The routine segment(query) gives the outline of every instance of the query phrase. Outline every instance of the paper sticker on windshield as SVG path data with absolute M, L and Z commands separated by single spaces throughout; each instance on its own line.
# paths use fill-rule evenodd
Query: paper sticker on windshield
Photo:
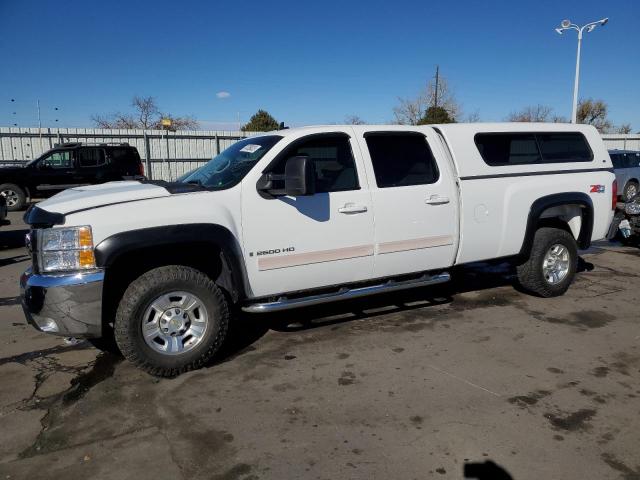
M 240 152 L 244 152 L 252 154 L 253 153 L 254 153 L 261 148 L 261 145 L 251 144 L 247 144 L 249 145 L 245 145 L 240 151 Z

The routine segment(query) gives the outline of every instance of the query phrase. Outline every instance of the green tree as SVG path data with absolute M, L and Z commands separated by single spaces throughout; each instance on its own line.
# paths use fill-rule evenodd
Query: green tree
M 449 112 L 445 108 L 438 106 L 432 106 L 428 107 L 423 117 L 418 121 L 417 125 L 434 124 L 451 123 L 455 123 L 455 119 L 450 116 Z
M 267 111 L 260 109 L 249 119 L 249 122 L 242 126 L 241 131 L 258 132 L 263 132 L 275 130 L 279 129 L 279 124 L 275 118 L 270 115 Z
M 588 124 L 592 125 L 601 133 L 606 133 L 611 130 L 612 126 L 611 122 L 607 118 L 608 110 L 608 106 L 603 100 L 581 99 L 578 104 L 577 115 L 577 123 Z
M 461 106 L 457 101 L 453 92 L 447 80 L 443 75 L 438 75 L 438 83 L 434 79 L 430 79 L 427 84 L 425 89 L 415 98 L 398 98 L 399 104 L 393 108 L 396 123 L 403 125 L 419 125 L 426 117 L 441 117 L 441 109 L 445 110 L 450 121 L 456 121 L 462 117 Z M 434 111 L 429 116 L 427 112 L 431 106 L 439 109 Z

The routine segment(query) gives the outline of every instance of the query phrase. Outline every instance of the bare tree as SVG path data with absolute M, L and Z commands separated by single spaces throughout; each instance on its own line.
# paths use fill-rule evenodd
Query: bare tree
M 131 105 L 136 112 L 139 126 L 144 129 L 153 128 L 154 124 L 157 123 L 157 117 L 160 113 L 154 97 L 142 97 L 135 95 L 132 100 Z
M 632 128 L 630 124 L 627 123 L 627 124 L 620 125 L 620 126 L 616 128 L 616 133 L 623 134 L 629 134 L 632 132 Z
M 356 115 L 347 115 L 345 118 L 345 124 L 354 125 L 363 125 L 367 123 L 363 120 L 363 119 Z
M 464 118 L 464 122 L 469 123 L 476 123 L 481 121 L 480 115 L 478 111 L 469 114 Z
M 403 125 L 417 125 L 420 120 L 424 117 L 428 105 L 425 101 L 424 96 L 421 95 L 414 99 L 397 98 L 400 104 L 393 108 L 393 111 L 396 123 Z
M 549 122 L 552 117 L 551 116 L 553 109 L 550 107 L 539 104 L 532 106 L 528 106 L 519 111 L 513 112 L 507 117 L 507 121 L 514 122 Z
M 160 114 L 160 118 L 153 123 L 150 128 L 157 129 L 162 129 L 167 128 L 162 125 L 162 119 L 168 119 L 172 122 L 169 130 L 173 131 L 184 130 L 195 130 L 199 128 L 199 124 L 197 120 L 191 116 L 181 117 L 175 117 L 170 114 Z
M 124 114 L 119 112 L 108 115 L 93 115 L 91 118 L 94 124 L 99 128 L 112 129 L 164 129 L 161 122 L 163 118 L 167 118 L 171 120 L 171 126 L 169 129 L 173 131 L 180 130 L 194 130 L 200 128 L 197 120 L 191 116 L 180 117 L 165 113 L 161 113 L 154 97 L 146 97 L 134 96 L 131 103 L 134 110 L 134 114 Z
M 446 78 L 439 75 L 437 91 L 436 90 L 436 81 L 430 80 L 424 90 L 415 98 L 398 98 L 399 103 L 393 110 L 396 123 L 407 125 L 416 125 L 424 118 L 429 107 L 440 107 L 446 110 L 449 117 L 455 121 L 461 116 L 461 108 L 455 97 Z
M 119 112 L 108 116 L 96 115 L 92 115 L 91 118 L 93 122 L 98 128 L 111 129 L 135 129 L 140 127 L 136 119 L 132 116 L 123 114 Z
M 578 102 L 577 119 L 578 123 L 593 125 L 601 133 L 607 133 L 612 127 L 611 122 L 607 119 L 608 107 L 606 103 L 601 100 L 583 99 Z

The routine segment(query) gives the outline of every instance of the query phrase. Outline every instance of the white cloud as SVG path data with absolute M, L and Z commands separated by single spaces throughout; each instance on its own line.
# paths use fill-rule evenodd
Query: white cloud
M 216 97 L 220 99 L 225 99 L 230 97 L 231 95 L 229 92 L 225 91 L 220 91 L 216 93 Z

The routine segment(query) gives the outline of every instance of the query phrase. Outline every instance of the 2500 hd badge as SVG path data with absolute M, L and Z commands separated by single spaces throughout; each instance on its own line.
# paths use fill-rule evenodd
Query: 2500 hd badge
M 290 253 L 295 251 L 295 247 L 285 247 L 287 248 L 257 251 L 255 256 L 272 255 L 283 253 Z M 250 252 L 250 256 L 253 256 L 253 252 Z

